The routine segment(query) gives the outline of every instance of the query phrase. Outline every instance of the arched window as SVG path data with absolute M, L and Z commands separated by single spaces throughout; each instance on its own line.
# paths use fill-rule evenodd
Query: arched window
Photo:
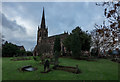
M 40 31 L 40 35 L 41 37 L 41 33 Z

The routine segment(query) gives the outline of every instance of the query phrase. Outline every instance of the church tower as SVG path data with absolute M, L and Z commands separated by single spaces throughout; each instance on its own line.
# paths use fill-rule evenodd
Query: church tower
M 37 44 L 43 43 L 41 42 L 46 39 L 47 37 L 48 39 L 48 28 L 46 28 L 45 20 L 44 9 L 43 7 L 43 11 L 41 23 L 42 24 L 38 25 L 38 29 L 37 38 Z

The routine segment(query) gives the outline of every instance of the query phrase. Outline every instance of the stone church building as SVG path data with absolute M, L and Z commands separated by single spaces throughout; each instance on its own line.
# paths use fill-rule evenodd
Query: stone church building
M 40 55 L 38 54 L 42 53 L 43 48 L 45 50 L 46 48 L 46 52 L 43 53 L 48 53 L 53 54 L 54 43 L 56 36 L 59 36 L 60 37 L 61 49 L 61 54 L 62 56 L 64 52 L 65 54 L 66 50 L 63 44 L 63 40 L 68 36 L 68 33 L 65 32 L 61 34 L 48 37 L 48 28 L 46 27 L 45 20 L 44 9 L 43 7 L 43 11 L 41 23 L 38 27 L 37 36 L 37 44 L 34 49 L 33 54 L 35 56 Z M 49 44 L 49 48 L 48 46 Z

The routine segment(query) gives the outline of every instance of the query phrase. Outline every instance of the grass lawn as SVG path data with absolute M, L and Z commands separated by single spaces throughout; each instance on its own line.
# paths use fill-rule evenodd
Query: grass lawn
M 9 60 L 12 58 L 3 58 L 2 61 L 2 80 L 118 80 L 118 63 L 110 61 L 111 60 L 104 59 L 100 59 L 97 61 L 92 61 L 78 60 L 67 58 L 61 58 L 59 59 L 60 63 L 60 65 L 69 66 L 74 66 L 78 65 L 80 69 L 83 72 L 79 74 L 75 74 L 63 71 L 57 70 L 52 71 L 48 73 L 43 74 L 39 72 L 43 71 L 43 65 L 41 65 L 37 62 L 33 60 L 17 61 L 13 61 Z M 18 67 L 19 68 L 23 66 L 25 66 L 26 65 L 31 65 L 38 68 L 38 70 L 31 72 L 24 72 L 18 71 Z
M 0 57 L 0 82 L 2 79 L 2 57 Z

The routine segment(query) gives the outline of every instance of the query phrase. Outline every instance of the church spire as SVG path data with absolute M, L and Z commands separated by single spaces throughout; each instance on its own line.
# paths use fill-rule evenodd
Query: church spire
M 41 28 L 45 28 L 46 27 L 45 22 L 44 10 L 44 6 L 43 9 L 43 11 L 41 23 Z

